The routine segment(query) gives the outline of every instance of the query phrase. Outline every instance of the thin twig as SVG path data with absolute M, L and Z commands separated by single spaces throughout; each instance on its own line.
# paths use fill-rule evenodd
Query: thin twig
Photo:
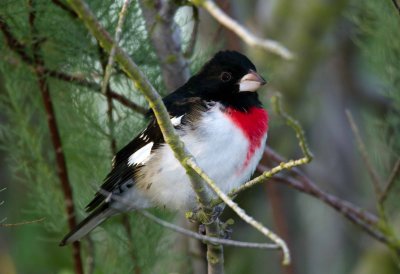
M 60 135 L 49 88 L 46 78 L 42 70 L 36 69 L 35 71 L 44 106 L 47 116 L 47 121 L 54 150 L 56 157 L 57 171 L 65 201 L 65 205 L 68 218 L 69 229 L 74 229 L 77 224 L 76 222 L 72 188 L 68 176 L 67 168 L 64 154 Z M 75 270 L 76 274 L 83 274 L 83 268 L 81 256 L 80 243 L 78 242 L 74 242 L 72 247 Z M 35 25 L 36 13 L 32 1 L 34 0 L 28 0 L 29 8 L 29 22 L 31 29 L 33 40 L 38 41 L 37 33 Z M 37 67 L 43 66 L 44 62 L 41 56 L 40 51 L 39 44 L 33 42 L 33 60 Z
M 50 70 L 44 67 L 41 67 L 44 73 L 49 76 L 56 79 L 61 80 L 93 89 L 94 91 L 99 93 L 105 95 L 101 93 L 101 85 L 94 82 L 89 81 L 82 77 L 52 70 Z M 139 105 L 123 95 L 116 92 L 109 88 L 108 94 L 112 99 L 117 101 L 121 104 L 142 115 L 145 115 L 148 111 L 148 109 Z
M 11 32 L 9 27 L 4 18 L 0 16 L 0 29 L 2 32 L 5 38 L 6 42 L 10 49 L 11 49 L 19 55 L 23 61 L 29 64 L 33 64 L 33 60 L 29 55 L 24 45 L 15 38 Z
M 213 191 L 217 194 L 219 198 L 235 212 L 239 217 L 259 231 L 267 237 L 269 238 L 281 248 L 283 252 L 283 259 L 282 264 L 286 265 L 290 264 L 290 254 L 286 244 L 280 237 L 271 231 L 253 218 L 246 214 L 247 213 L 234 202 L 232 200 L 229 196 L 224 193 L 206 173 L 191 159 L 187 159 L 187 163 L 191 168 L 197 172 Z
M 109 81 L 111 74 L 112 68 L 114 63 L 115 51 L 115 47 L 113 47 L 109 56 L 108 60 L 106 60 L 106 53 L 100 45 L 98 44 L 99 53 L 104 75 L 103 80 L 101 93 L 106 96 L 107 100 L 107 107 L 108 125 L 109 131 L 110 147 L 112 155 L 115 155 L 117 152 L 117 143 L 114 134 L 114 130 L 113 103 L 111 93 L 111 89 Z M 134 265 L 135 274 L 140 274 L 141 272 L 135 252 L 133 245 L 133 238 L 132 231 L 128 216 L 125 212 L 124 212 L 120 221 L 122 226 L 124 229 L 127 236 L 129 242 L 130 252 L 130 257 Z M 126 0 L 124 3 L 120 13 L 119 21 L 118 22 L 115 35 L 115 41 L 119 41 L 120 39 L 123 24 L 128 7 L 130 3 L 130 0 Z
M 184 228 L 165 221 L 146 211 L 142 210 L 138 210 L 138 212 L 147 218 L 162 226 L 192 238 L 203 241 L 206 243 L 217 244 L 221 244 L 227 246 L 240 247 L 245 248 L 268 249 L 277 249 L 280 247 L 276 244 L 262 243 L 256 243 L 239 241 L 227 239 L 223 239 L 214 237 L 211 237 L 194 232 Z
M 273 223 L 278 235 L 284 239 L 290 250 L 291 245 L 289 229 L 287 216 L 283 199 L 282 195 L 282 191 L 277 185 L 273 184 L 263 184 L 263 188 L 266 193 L 266 201 L 268 201 L 271 209 Z M 282 274 L 294 274 L 294 266 L 293 262 L 288 266 L 281 266 Z
M 344 213 L 348 213 L 353 215 L 367 223 L 372 225 L 376 225 L 379 220 L 377 216 L 370 212 L 366 211 L 347 201 L 341 199 L 331 194 L 325 192 L 319 188 L 317 184 L 304 174 L 300 169 L 295 167 L 291 169 L 289 173 L 291 176 L 298 184 L 291 184 L 294 188 L 302 192 L 304 192 L 321 200 L 326 203 L 340 212 Z M 276 163 L 280 163 L 286 160 L 281 156 L 271 149 L 267 147 L 264 152 L 264 157 L 272 161 L 271 165 L 275 165 Z M 268 168 L 261 165 L 259 165 L 258 169 L 262 172 Z M 278 176 L 275 174 L 274 178 Z
M 367 211 L 362 209 L 347 201 L 341 199 L 320 189 L 313 181 L 297 168 L 294 168 L 289 171 L 290 176 L 275 175 L 271 181 L 272 182 L 280 183 L 309 195 L 323 202 L 340 213 L 351 222 L 358 226 L 373 238 L 387 245 L 390 241 L 385 235 L 378 231 L 379 227 L 378 224 L 379 220 L 377 216 Z M 272 150 L 266 147 L 264 158 L 269 159 L 273 164 L 285 161 L 282 157 Z M 259 164 L 258 170 L 262 172 L 268 169 L 268 168 Z
M 163 81 L 168 92 L 171 92 L 184 84 L 189 79 L 190 75 L 189 65 L 182 51 L 182 38 L 179 31 L 179 27 L 174 20 L 174 16 L 180 5 L 179 1 L 165 1 L 139 0 L 147 32 L 158 59 L 162 75 Z M 223 247 L 220 245 L 213 245 L 207 244 L 207 258 L 209 274 L 219 273 L 223 273 Z M 206 228 L 206 233 L 218 230 L 218 223 L 210 223 Z M 204 194 L 201 202 L 203 206 L 207 198 Z M 194 183 L 197 187 L 201 187 L 200 180 Z M 191 174 L 191 181 L 193 181 L 195 174 Z M 196 24 L 193 31 L 196 32 Z M 211 209 L 205 210 L 210 213 Z M 194 39 L 196 34 L 192 33 Z M 187 169 L 189 173 L 193 171 Z M 192 38 L 191 42 L 195 42 Z
M 276 166 L 270 170 L 264 172 L 259 176 L 247 182 L 238 188 L 229 193 L 230 198 L 235 196 L 241 192 L 255 185 L 263 182 L 266 180 L 272 178 L 276 174 L 284 170 L 289 170 L 297 166 L 303 165 L 311 162 L 313 157 L 313 156 L 307 144 L 304 132 L 299 123 L 285 112 L 283 111 L 281 103 L 281 96 L 278 92 L 278 94 L 272 97 L 271 100 L 276 113 L 282 117 L 290 127 L 292 127 L 296 134 L 296 136 L 299 142 L 299 145 L 305 157 L 295 160 L 290 160 L 286 162 L 280 162 L 278 166 Z M 220 203 L 220 200 L 214 200 L 212 204 L 214 205 Z
M 134 249 L 132 228 L 130 223 L 128 213 L 122 213 L 122 216 L 121 223 L 124 229 L 127 236 L 129 242 L 130 256 L 131 259 L 134 265 L 134 273 L 136 274 L 140 274 L 143 272 L 142 271 L 138 263 L 138 260 L 136 254 L 136 250 Z
M 362 139 L 358 128 L 350 111 L 346 110 L 345 112 L 352 130 L 357 142 L 358 148 L 362 156 L 363 161 L 367 168 L 367 170 L 372 180 L 373 185 L 374 189 L 377 199 L 379 198 L 382 192 L 381 185 L 382 187 L 381 180 L 368 155 L 366 147 Z
M 44 75 L 57 79 L 90 88 L 95 91 L 100 93 L 101 89 L 101 85 L 94 82 L 89 81 L 83 77 L 75 75 L 72 75 L 62 72 L 51 70 L 47 68 L 42 64 L 35 64 L 34 60 L 29 56 L 27 48 L 20 42 L 19 42 L 11 32 L 9 27 L 5 20 L 0 16 L 0 30 L 3 34 L 5 38 L 7 44 L 10 50 L 14 51 L 21 59 L 24 63 L 32 67 L 34 71 L 42 71 Z M 117 101 L 123 105 L 142 115 L 146 114 L 148 110 L 132 101 L 123 95 L 119 94 L 114 91 L 110 90 L 110 95 L 113 99 Z
M 206 236 L 192 231 L 176 225 L 161 219 L 156 216 L 145 210 L 133 207 L 135 211 L 139 213 L 154 222 L 164 227 L 187 236 L 199 240 L 206 242 L 204 243 L 216 244 L 220 244 L 228 246 L 248 248 L 265 249 L 277 249 L 280 247 L 276 244 L 264 243 L 258 243 L 239 241 L 227 239 L 223 239 L 215 237 Z M 132 204 L 121 198 L 115 195 L 111 195 L 111 199 L 123 204 L 127 205 L 127 207 L 132 208 Z M 111 193 L 103 189 L 98 189 L 101 194 L 108 197 Z
M 105 92 L 101 91 L 101 95 L 102 93 L 106 98 L 107 108 L 106 110 L 108 130 L 108 134 L 106 134 L 109 139 L 110 143 L 110 147 L 111 155 L 114 156 L 117 152 L 117 145 L 116 140 L 114 134 L 114 114 L 113 116 L 114 110 L 113 101 L 110 93 L 111 91 L 110 85 L 108 81 L 107 81 L 105 89 Z M 103 74 L 106 74 L 107 61 L 107 57 L 106 53 L 98 43 L 99 58 L 103 70 Z M 104 81 L 103 84 L 105 83 Z
M 93 274 L 95 270 L 96 265 L 95 254 L 95 245 L 91 235 L 88 235 L 86 239 L 87 239 L 88 246 L 87 249 L 88 249 L 86 258 L 87 268 L 86 266 L 87 272 L 87 274 Z
M 393 168 L 386 184 L 386 185 L 379 198 L 379 203 L 383 204 L 385 201 L 392 188 L 393 187 L 396 180 L 400 175 L 400 159 L 398 159 Z
M 392 0 L 393 3 L 395 7 L 399 14 L 400 14 L 400 5 L 398 0 Z
M 101 91 L 101 85 L 94 82 L 89 81 L 82 77 L 52 70 L 50 70 L 44 67 L 40 67 L 39 69 L 42 69 L 45 74 L 53 78 L 61 80 L 86 87 L 93 89 L 96 92 L 100 93 L 104 95 Z M 142 115 L 145 115 L 148 111 L 148 109 L 139 105 L 123 95 L 116 92 L 109 88 L 109 95 L 112 99 L 117 101 L 121 104 Z
M 324 202 L 329 205 L 336 210 L 341 213 L 350 221 L 355 224 L 363 230 L 372 237 L 385 244 L 388 244 L 390 241 L 387 237 L 375 228 L 375 226 L 368 223 L 364 220 L 360 218 L 352 211 L 348 210 L 349 209 L 348 205 L 342 203 L 342 201 L 334 196 L 327 193 L 314 192 L 314 190 L 304 186 L 302 182 L 293 177 L 283 176 L 279 175 L 275 175 L 271 181 L 282 184 L 287 185 L 295 189 L 308 194 Z
M 63 10 L 67 12 L 70 16 L 74 18 L 78 18 L 77 14 L 75 13 L 73 9 L 72 9 L 61 1 L 59 0 L 52 0 L 53 4 L 54 4 L 59 7 Z
M 111 74 L 112 67 L 114 62 L 115 49 L 114 46 L 107 61 L 106 53 L 98 43 L 98 47 L 100 58 L 100 63 L 101 63 L 104 75 L 101 93 L 106 96 L 107 100 L 107 111 L 109 134 L 107 134 L 110 140 L 110 147 L 112 155 L 115 155 L 117 152 L 117 143 L 114 134 L 114 130 L 113 103 L 111 93 L 111 89 L 109 81 Z M 120 221 L 122 226 L 124 229 L 128 239 L 130 250 L 130 257 L 133 263 L 134 267 L 135 274 L 140 274 L 141 272 L 135 252 L 133 245 L 133 238 L 132 231 L 128 216 L 125 212 L 124 212 Z M 122 30 L 123 23 L 127 10 L 130 0 L 124 2 L 120 15 L 116 31 L 115 40 L 119 41 Z
M 0 227 L 10 227 L 21 226 L 23 225 L 36 223 L 44 221 L 46 218 L 44 217 L 42 218 L 30 221 L 27 221 L 15 223 L 4 223 L 6 224 L 0 223 Z
M 110 140 L 112 154 L 115 155 L 117 151 L 116 141 L 114 135 L 114 128 L 113 107 L 112 98 L 110 95 L 110 87 L 109 80 L 111 76 L 112 68 L 114 63 L 115 51 L 115 46 L 113 46 L 110 53 L 107 63 L 102 62 L 104 75 L 102 84 L 101 93 L 107 97 L 107 111 Z M 130 0 L 125 0 L 123 4 L 122 8 L 119 14 L 119 18 L 116 29 L 114 39 L 116 44 L 118 44 L 122 33 L 122 29 L 130 2 Z M 99 46 L 101 54 L 105 54 L 101 47 Z
M 0 224 L 4 223 L 7 219 L 7 217 L 2 218 L 4 219 L 0 219 Z M 0 188 L 0 192 L 4 191 L 8 188 L 5 187 L 1 189 Z M 0 206 L 1 206 L 6 202 L 4 200 L 0 202 Z
M 193 3 L 204 8 L 220 23 L 240 37 L 242 40 L 251 46 L 259 47 L 263 49 L 278 55 L 285 59 L 290 60 L 294 58 L 294 56 L 292 52 L 278 42 L 274 40 L 268 39 L 263 39 L 256 36 L 228 15 L 216 5 L 214 1 L 210 0 L 192 0 Z
M 116 29 L 114 39 L 115 43 L 111 49 L 107 64 L 105 68 L 104 76 L 102 86 L 101 92 L 106 95 L 109 80 L 111 75 L 112 68 L 114 63 L 115 53 L 115 46 L 119 43 L 122 32 L 122 28 L 125 20 L 128 8 L 130 4 L 131 0 L 125 0 L 123 4 L 122 8 L 119 14 L 119 18 Z

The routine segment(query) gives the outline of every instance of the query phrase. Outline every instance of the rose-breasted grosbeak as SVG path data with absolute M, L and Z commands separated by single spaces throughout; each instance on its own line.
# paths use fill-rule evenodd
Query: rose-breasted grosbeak
M 171 118 L 171 121 L 188 150 L 196 159 L 198 164 L 218 185 L 226 193 L 246 182 L 252 175 L 260 159 L 266 142 L 268 125 L 268 114 L 262 107 L 256 92 L 258 88 L 266 83 L 264 79 L 256 73 L 255 65 L 245 56 L 235 51 L 224 51 L 218 53 L 181 87 L 163 99 Z M 150 114 L 151 120 L 147 128 L 116 154 L 113 160 L 112 168 L 100 190 L 86 208 L 91 214 L 85 219 L 61 241 L 60 246 L 80 239 L 110 216 L 137 208 L 146 208 L 156 206 L 161 206 L 175 210 L 192 210 L 196 208 L 196 197 L 185 171 L 163 138 L 154 116 Z

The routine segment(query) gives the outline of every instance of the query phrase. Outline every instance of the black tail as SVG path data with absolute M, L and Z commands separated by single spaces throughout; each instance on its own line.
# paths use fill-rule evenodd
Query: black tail
M 113 215 L 117 214 L 118 211 L 112 208 L 110 208 L 108 204 L 104 204 L 104 205 L 100 207 L 94 211 L 74 228 L 74 229 L 67 234 L 60 243 L 59 245 L 62 246 L 79 240 L 85 236 L 96 227 L 108 218 Z

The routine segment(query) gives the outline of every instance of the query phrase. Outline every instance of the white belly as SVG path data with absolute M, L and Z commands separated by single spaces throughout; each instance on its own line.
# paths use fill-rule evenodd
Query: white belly
M 207 112 L 207 116 L 202 119 L 195 131 L 188 130 L 188 134 L 181 138 L 186 147 L 196 159 L 199 165 L 216 183 L 225 193 L 239 186 L 248 180 L 254 171 L 262 155 L 267 134 L 263 138 L 261 145 L 254 153 L 249 161 L 245 165 L 249 142 L 240 129 L 235 126 L 223 112 L 222 113 L 218 105 Z M 184 170 L 181 165 L 174 156 L 172 151 L 168 145 L 158 148 L 138 174 L 137 178 L 136 187 L 131 190 L 137 192 L 133 196 L 140 194 L 146 197 L 152 204 L 176 210 L 190 210 L 196 207 L 196 198 L 190 182 Z M 178 130 L 179 135 L 183 132 Z

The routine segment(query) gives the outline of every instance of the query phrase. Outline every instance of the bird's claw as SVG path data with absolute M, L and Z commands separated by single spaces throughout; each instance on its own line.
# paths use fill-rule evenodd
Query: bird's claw
M 221 234 L 220 232 L 220 237 L 224 239 L 231 239 L 231 237 L 233 232 L 233 228 L 231 227 L 234 223 L 234 221 L 233 219 L 229 219 L 225 222 L 221 222 L 220 226 L 221 230 L 220 228 Z
M 206 214 L 201 208 L 198 208 L 190 212 L 186 212 L 186 217 L 190 222 L 194 223 L 199 222 L 205 225 L 208 225 L 214 223 L 219 217 L 221 215 L 223 211 L 223 207 L 219 206 L 215 206 L 217 207 L 212 208 L 212 212 L 210 214 Z
M 223 222 L 219 221 L 220 233 L 220 238 L 227 239 L 231 239 L 231 238 L 233 231 L 232 227 L 231 227 L 234 223 L 233 219 L 229 219 L 225 222 Z M 206 234 L 206 224 L 200 224 L 199 226 L 198 233 L 204 235 Z

